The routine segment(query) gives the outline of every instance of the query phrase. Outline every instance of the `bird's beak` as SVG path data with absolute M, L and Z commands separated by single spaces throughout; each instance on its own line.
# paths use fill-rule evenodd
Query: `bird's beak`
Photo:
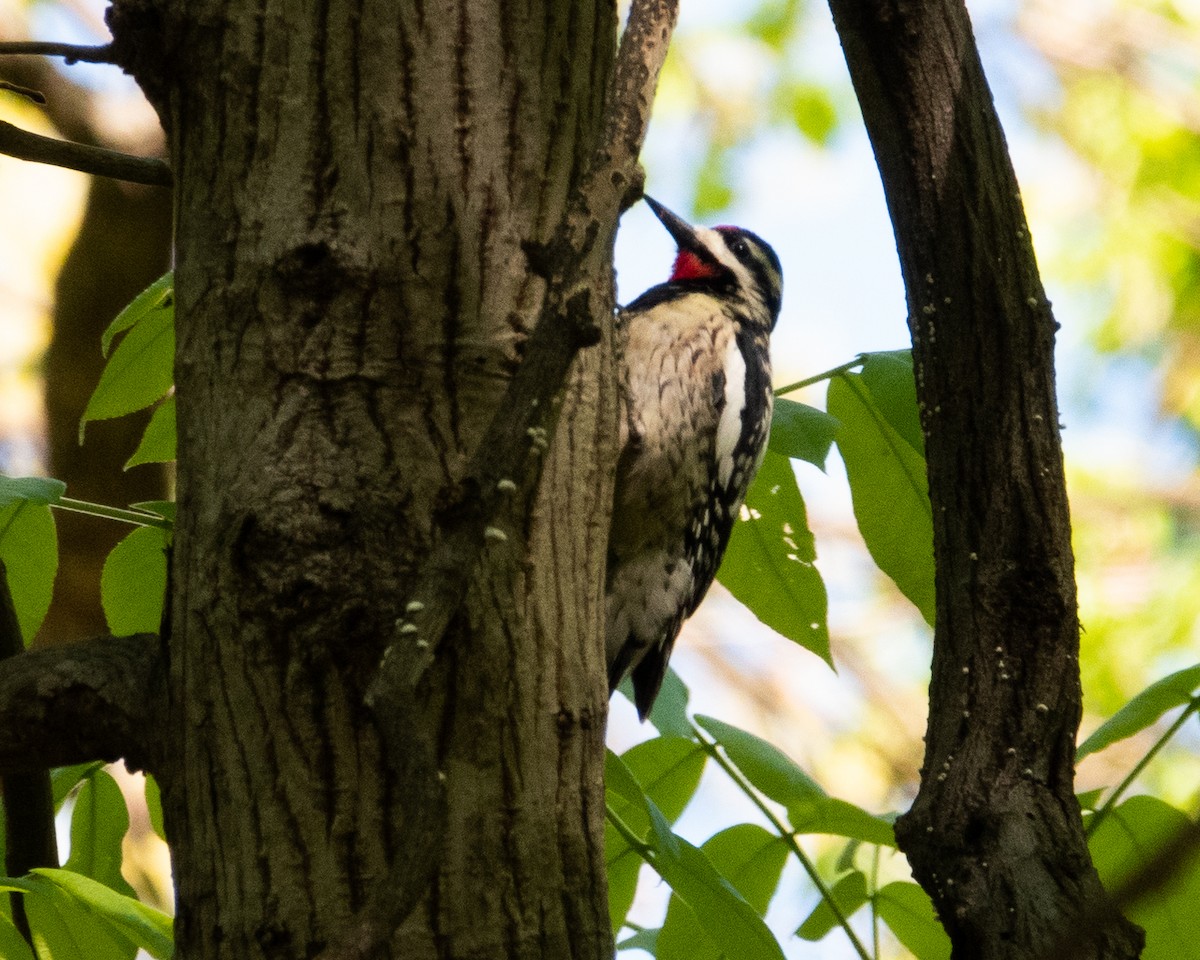
M 705 260 L 711 260 L 712 256 L 700 240 L 694 228 L 684 220 L 649 196 L 644 194 L 645 201 L 676 242 L 680 251 L 690 251 Z

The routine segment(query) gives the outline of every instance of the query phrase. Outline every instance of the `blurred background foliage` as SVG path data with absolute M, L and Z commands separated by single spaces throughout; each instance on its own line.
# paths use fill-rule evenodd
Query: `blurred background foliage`
M 1060 321 L 1060 394 L 1078 565 L 1086 735 L 1151 681 L 1200 660 L 1200 8 L 1198 0 L 980 0 L 969 5 L 1022 187 L 1046 285 Z M 747 225 L 776 245 L 788 280 L 774 352 L 778 384 L 804 379 L 866 351 L 905 347 L 904 307 L 882 196 L 828 11 L 810 0 L 684 0 L 645 155 L 650 192 L 686 216 Z M 835 672 L 810 653 L 775 636 L 719 587 L 685 629 L 673 663 L 690 688 L 690 708 L 734 723 L 776 744 L 833 794 L 876 812 L 903 810 L 914 794 L 921 757 L 931 633 L 919 613 L 869 559 L 854 520 L 844 475 L 835 455 L 824 473 L 809 464 L 795 466 L 829 596 L 829 634 Z M 136 189 L 97 187 L 80 175 L 0 158 L 0 472 L 61 476 L 74 494 L 119 504 L 152 497 L 119 484 L 162 486 L 153 466 L 120 471 L 141 429 L 114 438 L 92 429 L 78 463 L 50 438 L 76 434 L 79 412 L 100 366 L 99 336 L 120 305 L 162 272 L 168 256 L 163 201 Z M 30 128 L 142 152 L 160 152 L 152 117 L 127 79 L 110 70 L 4 59 L 0 77 L 51 93 L 46 110 L 0 90 L 0 118 Z M 103 42 L 102 5 L 94 0 L 0 0 L 0 37 Z M 651 217 L 635 209 L 623 225 L 617 257 L 622 302 L 666 276 L 672 249 Z M 1138 788 L 1195 814 L 1200 782 L 1199 735 L 1192 721 L 1138 778 Z M 168 902 L 165 851 L 140 810 L 140 784 L 115 769 L 135 813 L 125 843 L 125 875 L 149 902 Z M 675 828 L 698 845 L 732 822 L 756 818 L 743 796 L 709 771 Z M 768 917 L 790 956 L 846 956 L 843 942 L 801 943 L 790 937 L 817 900 L 790 863 Z M 61 573 L 55 603 L 76 609 L 49 621 L 40 642 L 97 632 L 96 586 Z M 1172 718 L 1082 762 L 1079 789 L 1114 785 L 1126 775 Z M 95 365 L 83 373 L 54 373 L 52 344 L 67 328 L 60 312 L 67 301 L 91 305 L 64 343 L 94 351 Z M 619 752 L 652 735 L 618 696 L 614 702 L 610 741 Z M 643 882 L 630 919 L 653 928 L 667 909 L 666 888 Z M 75 404 L 46 402 L 46 382 L 83 381 Z M 810 836 L 803 843 L 831 871 L 842 845 Z M 883 881 L 906 876 L 902 858 L 888 854 L 878 866 Z M 824 383 L 798 397 L 824 408 Z M 64 557 L 80 542 L 61 529 Z

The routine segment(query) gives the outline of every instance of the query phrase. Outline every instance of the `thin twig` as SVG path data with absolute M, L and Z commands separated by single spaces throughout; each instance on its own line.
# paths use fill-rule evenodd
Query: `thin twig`
M 840 374 L 848 372 L 856 367 L 862 366 L 865 361 L 865 355 L 861 354 L 852 360 L 830 369 L 793 383 L 773 390 L 775 396 L 781 396 L 832 378 Z
M 1090 838 L 1109 815 L 1135 780 L 1162 749 L 1200 708 L 1200 698 L 1193 698 L 1177 718 L 1134 766 L 1107 798 L 1102 807 L 1089 819 L 1085 829 L 1085 835 Z
M 118 180 L 154 186 L 171 187 L 173 180 L 171 169 L 163 159 L 148 157 L 137 157 L 106 149 L 43 136 L 26 131 L 0 120 L 0 153 L 20 159 L 57 166 Z
M 871 956 L 853 929 L 830 888 L 821 877 L 814 864 L 800 845 L 794 832 L 780 820 L 741 773 L 720 751 L 716 742 L 712 740 L 697 726 L 693 723 L 693 733 L 706 753 L 714 760 L 738 787 L 756 806 L 791 850 L 813 883 L 823 901 L 828 905 L 836 921 L 846 934 L 854 950 L 862 960 L 871 960 Z
M 112 44 L 96 45 L 78 45 L 66 43 L 37 41 L 10 41 L 0 43 L 0 56 L 12 56 L 17 55 L 63 57 L 68 65 L 79 62 L 114 64 Z

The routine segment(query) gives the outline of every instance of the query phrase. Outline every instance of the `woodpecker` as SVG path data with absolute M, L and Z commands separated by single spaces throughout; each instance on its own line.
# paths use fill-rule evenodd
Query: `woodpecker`
M 646 291 L 617 314 L 621 392 L 619 451 L 606 574 L 606 641 L 610 694 L 630 670 L 639 717 L 644 721 L 658 695 L 673 645 L 684 620 L 694 612 L 711 585 L 748 487 L 765 454 L 773 403 L 768 339 L 781 310 L 782 268 L 773 248 L 752 232 L 734 227 L 696 228 L 647 196 L 646 202 L 679 246 L 670 280 Z

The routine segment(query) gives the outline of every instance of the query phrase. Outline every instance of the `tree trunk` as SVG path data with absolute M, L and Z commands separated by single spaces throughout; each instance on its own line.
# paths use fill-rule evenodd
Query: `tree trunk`
M 830 0 L 882 176 L 906 284 L 918 395 L 925 432 L 937 575 L 937 612 L 925 762 L 919 795 L 911 811 L 897 823 L 897 835 L 921 884 L 931 895 L 960 960 L 1057 957 L 1068 943 L 1080 958 L 1132 958 L 1140 950 L 1141 932 L 1110 910 L 1107 924 L 1082 923 L 1104 903 L 1104 893 L 1090 861 L 1073 790 L 1074 742 L 1080 714 L 1076 596 L 1053 367 L 1054 319 L 1040 281 L 1014 175 L 962 0 Z
M 405 850 L 406 788 L 390 777 L 362 698 L 439 526 L 517 362 L 547 292 L 523 251 L 550 241 L 601 133 L 603 97 L 615 50 L 615 6 L 603 0 L 507 4 L 496 0 L 387 4 L 357 0 L 126 2 L 111 15 L 117 46 L 164 119 L 176 181 L 178 482 L 165 748 L 156 760 L 178 892 L 177 958 L 309 958 L 335 938 Z M 611 957 L 603 868 L 603 739 L 606 704 L 599 633 L 615 404 L 608 336 L 576 362 L 536 496 L 515 501 L 490 532 L 488 549 L 421 694 L 422 745 L 432 750 L 445 783 L 446 832 L 434 882 L 390 944 L 395 958 Z M 599 318 L 612 306 L 611 274 L 596 276 Z

